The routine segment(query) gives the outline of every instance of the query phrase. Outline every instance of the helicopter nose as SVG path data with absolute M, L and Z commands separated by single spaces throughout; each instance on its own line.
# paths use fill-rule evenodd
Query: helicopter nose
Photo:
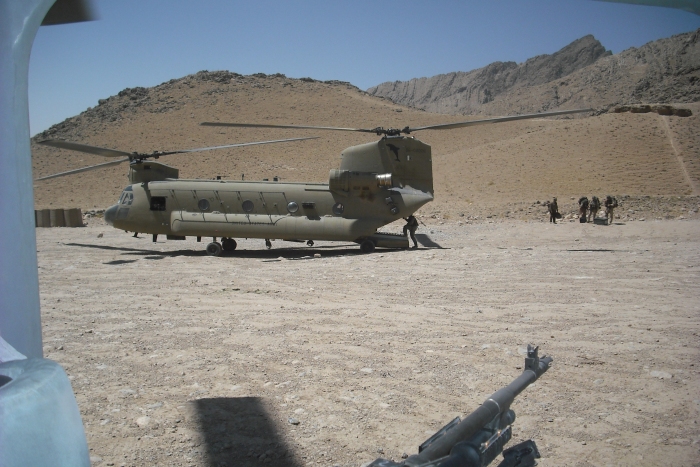
M 119 206 L 117 205 L 113 205 L 106 210 L 104 214 L 104 221 L 113 226 L 115 218 L 116 218 L 117 211 Z

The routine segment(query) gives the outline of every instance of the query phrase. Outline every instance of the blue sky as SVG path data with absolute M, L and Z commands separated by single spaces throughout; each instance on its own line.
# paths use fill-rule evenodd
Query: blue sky
M 149 87 L 202 70 L 227 70 L 243 74 L 280 72 L 290 77 L 348 81 L 362 89 L 384 82 L 476 69 L 495 61 L 523 61 L 536 55 L 552 53 L 583 36 L 591 33 L 613 54 L 664 37 L 700 28 L 700 16 L 674 9 L 583 0 L 432 0 L 275 1 L 199 0 L 93 0 L 99 21 L 39 28 L 30 61 L 29 86 L 30 122 L 32 135 L 78 113 L 127 87 Z

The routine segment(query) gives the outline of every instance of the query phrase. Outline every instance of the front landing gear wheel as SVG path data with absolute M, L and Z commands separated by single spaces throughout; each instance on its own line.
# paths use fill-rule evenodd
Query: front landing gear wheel
M 265 239 L 265 243 L 266 247 L 268 250 L 272 248 L 272 245 L 270 240 L 269 239 Z
M 374 242 L 368 239 L 366 239 L 361 243 L 360 247 L 362 252 L 365 253 L 370 253 L 374 251 L 375 250 L 375 246 Z
M 314 241 L 312 240 L 308 240 L 307 242 L 307 246 L 312 247 L 314 245 Z
M 223 251 L 229 252 L 235 250 L 237 246 L 237 242 L 233 239 L 229 238 L 224 238 L 223 240 L 222 238 L 222 243 Z
M 221 244 L 217 242 L 212 242 L 207 245 L 206 249 L 206 253 L 210 256 L 220 256 L 223 250 L 223 248 Z

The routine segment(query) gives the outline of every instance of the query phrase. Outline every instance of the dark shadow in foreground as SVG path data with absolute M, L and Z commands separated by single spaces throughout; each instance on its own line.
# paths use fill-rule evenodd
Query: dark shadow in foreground
M 242 467 L 268 467 L 272 465 L 280 467 L 299 467 L 303 465 L 295 456 L 290 446 L 287 445 L 264 406 L 260 397 L 241 397 L 239 398 L 206 398 L 189 402 L 190 408 L 194 410 L 194 415 L 204 444 L 206 465 L 213 467 L 233 466 Z

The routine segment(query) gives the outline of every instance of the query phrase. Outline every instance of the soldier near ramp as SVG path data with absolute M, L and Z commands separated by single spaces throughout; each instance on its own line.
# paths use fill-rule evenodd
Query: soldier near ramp
M 613 221 L 614 215 L 613 213 L 615 208 L 618 206 L 617 200 L 613 196 L 607 195 L 605 202 L 605 212 L 608 224 L 611 225 Z
M 601 207 L 601 204 L 599 199 L 597 196 L 593 196 L 589 205 L 589 209 L 588 222 L 592 221 L 591 220 L 592 218 L 594 221 L 597 214 Z
M 410 215 L 406 218 L 403 219 L 406 220 L 406 224 L 403 228 L 403 232 L 404 236 L 407 236 L 407 233 L 410 232 L 410 237 L 414 244 L 413 248 L 416 249 L 418 248 L 417 239 L 416 241 L 415 232 L 418 227 L 418 222 L 414 215 Z
M 587 221 L 587 213 L 589 206 L 589 201 L 587 197 L 583 196 L 584 197 L 579 198 L 578 202 L 579 206 L 579 219 L 580 223 L 586 223 Z
M 554 197 L 552 202 L 548 202 L 548 209 L 550 216 L 550 222 L 556 224 L 556 219 L 561 217 L 561 216 L 558 211 L 557 197 Z

